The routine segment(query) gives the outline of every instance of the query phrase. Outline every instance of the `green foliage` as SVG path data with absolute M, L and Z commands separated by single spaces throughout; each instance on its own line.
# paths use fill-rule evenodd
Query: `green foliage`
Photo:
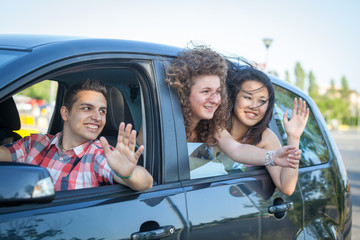
M 316 79 L 312 71 L 310 71 L 309 76 L 309 85 L 308 92 L 310 97 L 311 97 L 315 100 L 317 99 L 319 94 L 318 91 L 319 93 L 319 88 L 316 82 Z
M 285 72 L 285 80 L 290 83 L 291 83 L 289 72 L 287 69 Z
M 340 92 L 342 96 L 345 100 L 348 100 L 350 96 L 350 91 L 347 80 L 345 76 L 343 76 L 341 80 L 341 84 L 342 88 L 341 88 Z
M 334 80 L 331 80 L 331 86 L 327 93 L 324 97 L 319 95 L 315 98 L 313 98 L 323 115 L 326 121 L 329 122 L 333 119 L 336 119 L 342 124 L 354 125 L 356 122 L 351 115 L 349 105 L 350 105 L 348 99 L 344 98 L 342 94 L 343 89 L 338 90 L 335 88 L 335 84 Z
M 330 87 L 322 97 L 319 92 L 319 87 L 317 84 L 316 78 L 312 70 L 308 75 L 308 94 L 316 103 L 324 117 L 329 124 L 331 120 L 336 119 L 341 124 L 346 124 L 352 126 L 360 126 L 359 113 L 359 109 L 356 109 L 356 113 L 354 113 L 354 109 L 350 110 L 351 106 L 354 107 L 350 100 L 350 95 L 353 91 L 349 88 L 348 81 L 344 75 L 341 79 L 341 88 L 337 89 L 335 85 L 335 80 L 333 79 L 330 80 Z M 305 83 L 304 85 L 306 75 L 304 70 L 299 62 L 297 62 L 295 68 L 295 85 L 301 89 L 304 90 Z M 285 80 L 290 82 L 289 72 L 287 70 L 285 73 Z
M 335 98 L 336 96 L 335 97 L 336 93 L 336 90 L 335 83 L 334 79 L 331 79 L 330 84 L 330 88 L 328 92 L 328 93 L 331 98 Z
M 43 81 L 30 87 L 20 92 L 19 94 L 23 95 L 28 96 L 34 99 L 40 99 L 45 101 L 48 102 L 50 101 L 50 97 L 51 81 Z
M 296 86 L 303 90 L 305 89 L 305 72 L 300 63 L 301 62 L 297 62 L 295 68 L 295 75 L 296 79 L 295 84 Z

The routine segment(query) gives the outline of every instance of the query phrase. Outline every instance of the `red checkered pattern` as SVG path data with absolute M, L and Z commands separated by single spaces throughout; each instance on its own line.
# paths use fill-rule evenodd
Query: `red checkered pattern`
M 29 164 L 40 165 L 48 169 L 54 182 L 56 191 L 78 189 L 93 187 L 105 184 L 113 184 L 113 172 L 107 163 L 103 148 L 98 140 L 87 142 L 72 149 L 62 152 L 59 146 L 59 140 L 62 133 L 59 133 L 54 136 L 43 134 L 33 134 L 7 146 L 11 153 L 14 162 L 29 163 Z

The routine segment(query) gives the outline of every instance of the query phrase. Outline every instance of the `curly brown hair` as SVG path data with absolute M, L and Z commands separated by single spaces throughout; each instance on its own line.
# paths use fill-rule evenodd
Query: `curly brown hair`
M 191 87 L 195 84 L 194 79 L 201 75 L 216 75 L 220 78 L 221 88 L 221 102 L 214 114 L 213 118 L 208 120 L 201 120 L 195 129 L 196 142 L 203 142 L 212 145 L 217 145 L 218 141 L 215 136 L 220 131 L 226 128 L 226 123 L 229 117 L 229 114 L 227 108 L 227 95 L 225 82 L 228 68 L 227 63 L 224 57 L 207 46 L 201 45 L 191 49 L 187 48 L 178 55 L 167 69 L 167 82 L 176 89 L 181 102 L 187 139 L 190 139 L 191 134 L 191 130 L 190 128 L 192 123 L 191 116 L 190 102 L 189 98 L 191 93 Z

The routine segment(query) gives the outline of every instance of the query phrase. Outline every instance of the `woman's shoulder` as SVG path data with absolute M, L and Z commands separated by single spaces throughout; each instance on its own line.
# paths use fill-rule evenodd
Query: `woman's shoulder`
M 274 131 L 269 128 L 266 128 L 265 131 L 264 131 L 262 136 L 268 138 L 277 138 L 277 136 Z
M 264 149 L 268 149 L 277 148 L 281 147 L 281 144 L 276 134 L 269 128 L 267 128 L 262 134 L 262 139 L 261 141 L 257 146 Z

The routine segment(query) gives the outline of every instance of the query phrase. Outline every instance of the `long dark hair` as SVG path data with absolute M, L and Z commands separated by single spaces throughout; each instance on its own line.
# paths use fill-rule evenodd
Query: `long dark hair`
M 236 140 L 243 143 L 248 144 L 255 145 L 261 142 L 262 138 L 262 133 L 268 128 L 270 120 L 271 120 L 275 101 L 275 95 L 273 86 L 268 76 L 264 73 L 256 69 L 249 64 L 245 65 L 237 65 L 229 61 L 228 62 L 229 66 L 228 77 L 226 82 L 228 95 L 228 105 L 231 116 L 234 116 L 234 109 L 236 98 L 238 94 L 241 90 L 242 84 L 249 80 L 257 81 L 263 84 L 267 89 L 269 94 L 268 105 L 267 109 L 263 118 L 255 125 L 250 128 L 246 135 Z M 227 123 L 227 130 L 230 132 L 232 128 L 232 117 L 230 117 Z

